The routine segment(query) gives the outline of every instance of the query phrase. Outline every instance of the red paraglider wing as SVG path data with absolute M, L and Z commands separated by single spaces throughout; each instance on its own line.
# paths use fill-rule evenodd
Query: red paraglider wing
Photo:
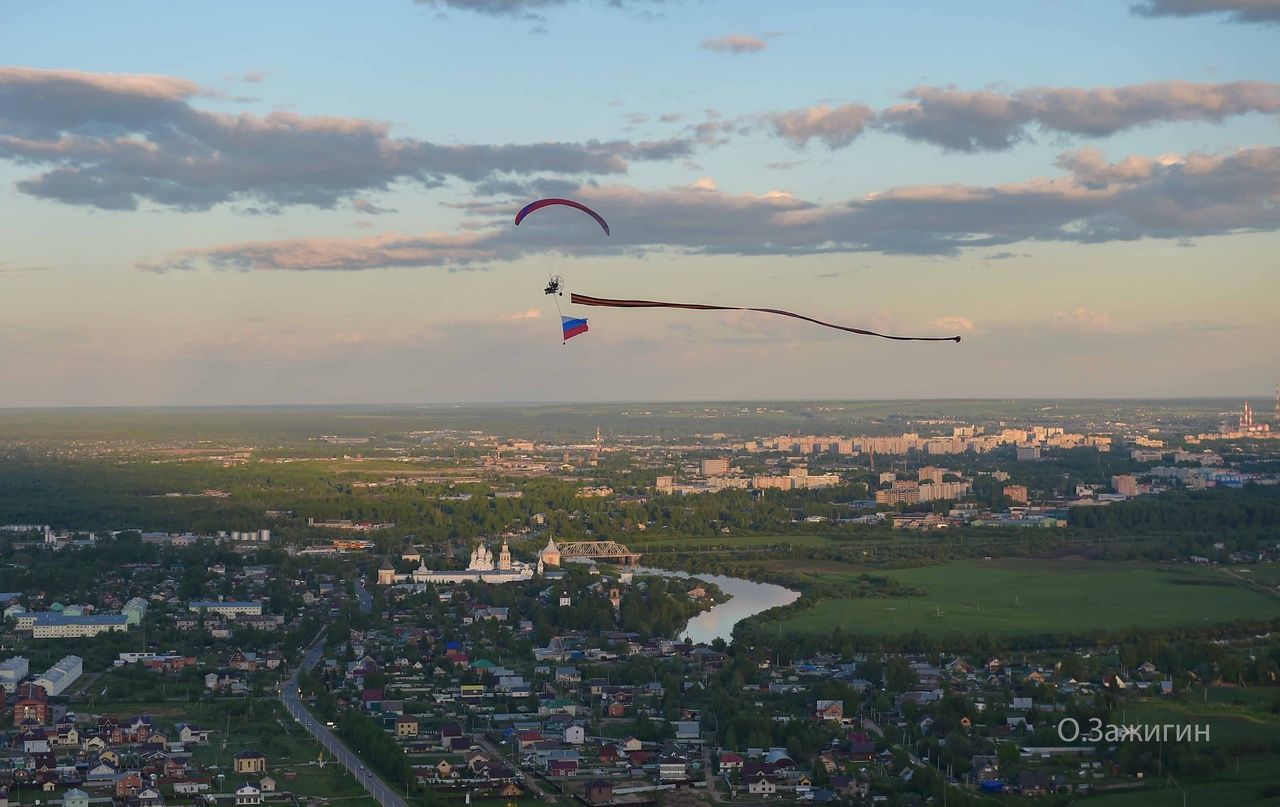
M 569 199 L 559 198 L 545 198 L 530 203 L 520 210 L 515 217 L 515 225 L 519 226 L 524 219 L 531 213 L 548 206 L 559 205 L 571 207 L 581 211 L 592 217 L 604 231 L 606 235 L 610 235 L 610 228 L 606 220 L 592 209 L 581 203 Z

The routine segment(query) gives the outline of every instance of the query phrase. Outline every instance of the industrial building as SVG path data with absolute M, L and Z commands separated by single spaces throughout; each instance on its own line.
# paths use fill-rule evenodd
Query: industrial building
M 15 692 L 19 682 L 26 678 L 29 673 L 29 662 L 24 656 L 14 656 L 0 664 L 0 685 L 6 693 L 11 694 Z
M 262 604 L 258 601 L 192 601 L 187 608 L 192 612 L 206 612 L 226 617 L 234 617 L 240 615 L 258 616 L 262 614 Z
M 61 694 L 79 678 L 83 671 L 83 662 L 81 658 L 73 655 L 69 655 L 60 660 L 42 675 L 34 679 L 34 683 L 42 687 L 50 697 L 55 697 Z

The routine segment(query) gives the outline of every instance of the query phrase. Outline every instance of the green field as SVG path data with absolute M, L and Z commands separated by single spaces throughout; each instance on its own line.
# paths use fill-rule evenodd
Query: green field
M 1169 779 L 1152 783 L 1145 789 L 1127 793 L 1098 794 L 1080 802 L 1103 807 L 1181 807 L 1185 805 L 1219 805 L 1235 807 L 1250 807 L 1266 805 L 1280 805 L 1280 796 L 1266 795 L 1280 773 L 1280 765 L 1272 761 L 1249 760 L 1241 763 L 1237 773 L 1235 761 L 1230 762 L 1226 770 L 1214 774 L 1211 780 L 1189 780 L 1181 782 Z
M 630 548 L 642 552 L 673 552 L 683 554 L 697 552 L 732 554 L 743 549 L 777 549 L 781 551 L 792 548 L 829 547 L 839 545 L 839 540 L 831 537 L 807 534 L 793 535 L 729 535 L 702 538 L 688 537 L 663 537 L 651 540 L 640 536 L 628 537 L 627 543 Z
M 1211 737 L 1210 748 L 1225 747 L 1269 747 L 1280 740 L 1280 718 L 1270 713 L 1250 710 L 1218 703 L 1200 703 L 1191 698 L 1186 700 L 1165 702 L 1141 702 L 1126 707 L 1120 721 L 1151 725 L 1164 723 L 1208 725 Z
M 875 572 L 898 579 L 903 585 L 926 589 L 926 597 L 823 599 L 812 608 L 787 614 L 781 621 L 782 630 L 797 632 L 829 632 L 839 625 L 848 633 L 891 634 L 919 631 L 941 634 L 1002 634 L 1063 633 L 1138 626 L 1150 628 L 1211 625 L 1238 619 L 1280 618 L 1280 600 L 1244 587 L 1219 572 L 1182 566 L 1069 560 L 1003 559 L 987 561 L 961 561 L 931 566 Z M 827 580 L 849 579 L 866 570 L 846 565 L 820 577 Z M 779 622 L 764 623 L 770 630 Z

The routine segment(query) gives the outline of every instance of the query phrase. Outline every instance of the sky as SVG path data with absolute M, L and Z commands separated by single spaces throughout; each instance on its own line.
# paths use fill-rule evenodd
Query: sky
M 505 401 L 1222 396 L 1269 393 L 1280 369 L 1280 0 L 990 0 L 980 4 L 867 0 L 421 0 L 184 4 L 138 0 L 125 13 L 110 4 L 12 4 L 0 39 L 0 407 Z M 961 343 L 892 343 L 757 313 L 586 308 L 541 293 L 550 274 L 583 295 L 784 308 L 850 326 L 900 333 L 963 336 Z M 514 228 L 513 213 L 543 195 L 581 199 L 610 220 L 611 236 L 575 210 L 545 209 Z M 557 310 L 589 318 L 590 331 L 562 345 Z

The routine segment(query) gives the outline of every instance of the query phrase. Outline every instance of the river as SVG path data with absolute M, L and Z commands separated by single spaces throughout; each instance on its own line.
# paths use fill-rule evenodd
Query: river
M 800 597 L 800 593 L 775 584 L 758 582 L 721 575 L 702 573 L 697 574 L 646 567 L 636 567 L 628 570 L 638 575 L 647 574 L 678 578 L 694 577 L 715 585 L 732 598 L 726 602 L 719 604 L 691 619 L 681 634 L 696 643 L 710 643 L 718 637 L 730 643 L 734 626 L 740 621 L 773 607 L 790 604 Z

